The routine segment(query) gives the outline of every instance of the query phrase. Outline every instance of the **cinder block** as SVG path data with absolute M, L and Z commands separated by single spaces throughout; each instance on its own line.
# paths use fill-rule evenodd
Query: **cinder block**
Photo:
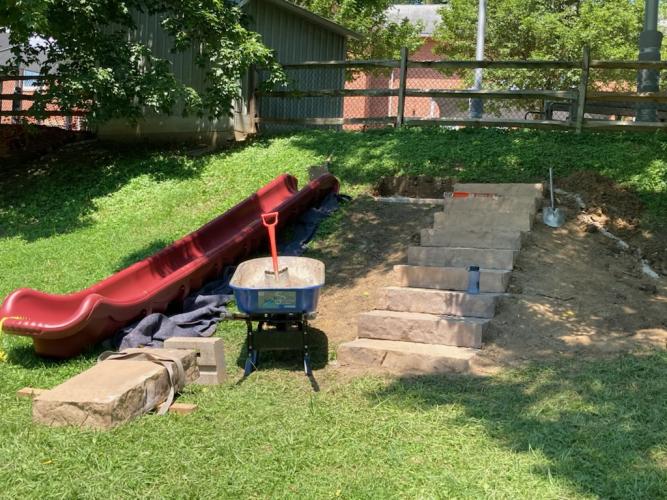
M 342 344 L 338 347 L 337 358 L 341 366 L 367 366 L 384 369 L 399 374 L 433 374 L 455 372 L 468 372 L 472 359 L 479 353 L 477 349 L 439 345 L 431 345 L 411 342 L 367 339 L 362 338 Z
M 466 198 L 444 198 L 444 212 L 450 213 L 459 212 L 471 213 L 475 212 L 484 213 L 527 213 L 534 215 L 540 206 L 540 202 L 539 198 L 521 198 L 503 197 L 495 198 L 487 197 L 470 197 Z
M 454 227 L 481 230 L 508 231 L 530 231 L 534 217 L 528 212 L 509 213 L 449 212 L 438 212 L 434 214 L 434 229 L 441 229 L 449 227 Z
M 374 310 L 360 315 L 358 319 L 358 337 L 388 340 L 413 342 L 477 348 L 481 347 L 483 332 L 489 319 L 450 317 L 419 313 L 390 311 L 384 310 Z
M 197 363 L 199 367 L 199 378 L 194 382 L 201 385 L 216 385 L 222 383 L 226 378 L 226 365 L 224 351 L 224 344 L 223 339 L 216 337 L 172 337 L 165 341 L 165 348 L 176 349 L 189 349 L 194 350 L 197 354 Z
M 458 227 L 447 227 L 439 229 L 423 229 L 421 232 L 421 246 L 438 247 L 440 246 L 447 247 L 488 248 L 495 249 L 502 249 L 519 250 L 522 242 L 522 235 L 520 231 L 505 231 L 472 229 L 468 227 L 456 226 Z
M 470 294 L 459 291 L 452 291 L 405 287 L 387 287 L 382 289 L 379 295 L 377 308 L 386 310 L 425 313 L 429 314 L 489 318 L 494 316 L 497 294 Z
M 487 249 L 471 248 L 449 247 L 409 247 L 408 252 L 408 264 L 413 265 L 440 267 L 462 267 L 477 266 L 487 269 L 501 269 L 510 270 L 513 268 L 516 252 L 512 250 L 500 249 Z
M 468 271 L 463 268 L 429 267 L 421 266 L 395 265 L 394 269 L 397 275 L 400 286 L 446 290 L 466 291 L 468 287 Z M 511 271 L 482 269 L 480 273 L 480 293 L 501 293 L 506 291 L 509 281 Z
M 544 186 L 540 183 L 526 183 L 456 183 L 453 188 L 454 191 L 461 191 L 473 193 L 492 193 L 506 197 L 519 198 L 542 198 Z

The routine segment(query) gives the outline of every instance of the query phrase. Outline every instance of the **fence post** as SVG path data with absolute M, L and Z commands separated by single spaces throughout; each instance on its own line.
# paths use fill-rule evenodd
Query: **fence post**
M 22 81 L 17 81 L 14 92 L 14 96 L 13 96 L 11 108 L 12 112 L 17 113 L 13 116 L 12 121 L 15 124 L 19 124 L 21 120 L 19 115 L 22 110 Z
M 578 90 L 578 94 L 576 118 L 576 132 L 578 135 L 582 131 L 584 116 L 589 75 L 590 65 L 590 46 L 584 46 L 583 51 L 582 72 Z
M 400 62 L 399 85 L 398 102 L 396 124 L 397 127 L 401 127 L 404 122 L 405 94 L 406 92 L 407 68 L 408 60 L 408 50 L 405 46 L 401 48 Z
M 257 102 L 257 88 L 259 80 L 256 65 L 250 65 L 248 72 L 248 80 L 247 91 L 248 93 L 247 112 L 251 125 L 251 133 L 257 133 L 257 113 L 258 109 Z

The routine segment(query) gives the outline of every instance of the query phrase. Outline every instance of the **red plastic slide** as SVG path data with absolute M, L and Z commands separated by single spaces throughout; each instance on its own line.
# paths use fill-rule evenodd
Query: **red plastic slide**
M 77 355 L 88 346 L 107 338 L 120 328 L 150 313 L 165 311 L 169 304 L 182 300 L 188 294 L 219 274 L 223 267 L 237 263 L 260 248 L 265 248 L 266 231 L 261 222 L 261 213 L 278 212 L 281 227 L 332 192 L 338 192 L 339 184 L 334 176 L 325 173 L 298 192 L 296 178 L 289 175 L 282 175 L 222 215 L 158 253 L 119 272 L 83 291 L 66 295 L 52 295 L 29 289 L 19 289 L 10 294 L 0 308 L 0 322 L 4 321 L 3 330 L 8 333 L 33 337 L 35 352 L 44 356 L 63 358 Z

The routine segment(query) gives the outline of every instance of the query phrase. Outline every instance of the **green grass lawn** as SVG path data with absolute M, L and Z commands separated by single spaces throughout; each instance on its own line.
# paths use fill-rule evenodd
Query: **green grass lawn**
M 108 433 L 38 427 L 30 424 L 30 402 L 14 396 L 22 386 L 51 387 L 94 363 L 95 352 L 66 362 L 49 362 L 34 357 L 28 340 L 4 337 L 0 341 L 9 358 L 0 365 L 0 497 L 169 497 L 432 498 L 438 497 L 549 498 L 667 498 L 666 355 L 626 356 L 596 361 L 553 360 L 550 364 L 511 370 L 485 380 L 451 376 L 393 380 L 367 376 L 351 380 L 331 369 L 320 373 L 323 390 L 315 395 L 295 363 L 273 363 L 238 386 L 244 329 L 226 325 L 219 329 L 227 344 L 230 383 L 214 388 L 187 387 L 182 400 L 199 404 L 199 411 L 189 416 L 146 417 Z M 604 135 L 484 130 L 448 131 L 410 129 L 359 134 L 312 132 L 260 141 L 245 147 L 194 160 L 177 152 L 115 151 L 73 153 L 56 162 L 36 165 L 0 177 L 0 297 L 23 285 L 60 293 L 81 289 L 149 254 L 214 217 L 280 173 L 289 171 L 305 182 L 308 167 L 333 154 L 333 169 L 346 192 L 360 193 L 384 173 L 452 175 L 467 181 L 540 181 L 550 163 L 563 175 L 582 169 L 596 170 L 637 191 L 647 205 L 647 220 L 657 224 L 667 213 L 667 138 L 662 135 Z M 343 214 L 327 225 L 326 238 L 333 238 L 346 219 Z

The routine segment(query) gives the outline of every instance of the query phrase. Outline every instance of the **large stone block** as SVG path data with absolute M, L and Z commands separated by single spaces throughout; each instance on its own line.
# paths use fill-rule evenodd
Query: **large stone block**
M 541 183 L 535 183 L 533 184 L 527 183 L 456 183 L 453 188 L 454 191 L 462 191 L 472 193 L 491 193 L 500 195 L 505 197 L 522 198 L 542 198 L 544 188 Z
M 481 347 L 483 332 L 489 319 L 452 317 L 418 313 L 381 310 L 375 310 L 359 315 L 358 320 L 358 338 L 367 338 L 414 342 L 429 344 L 436 344 L 477 348 Z
M 450 212 L 438 212 L 434 214 L 434 229 L 441 229 L 449 227 L 466 228 L 476 230 L 511 231 L 519 232 L 531 230 L 534 216 L 528 212 L 508 213 Z
M 460 212 L 470 213 L 474 212 L 485 213 L 526 213 L 534 215 L 540 205 L 540 198 L 523 198 L 501 197 L 496 198 L 490 197 L 470 197 L 466 198 L 444 198 L 444 211 L 449 213 Z
M 493 318 L 497 299 L 496 294 L 477 294 L 473 295 L 463 292 L 404 287 L 388 287 L 381 290 L 378 299 L 377 308 L 386 310 L 412 312 L 432 314 L 486 318 Z
M 429 267 L 422 266 L 396 265 L 394 269 L 398 278 L 398 286 L 447 290 L 466 291 L 468 287 L 469 275 L 468 271 L 463 268 Z M 503 270 L 493 270 L 481 269 L 480 274 L 480 293 L 503 293 L 507 288 L 511 272 Z
M 462 267 L 477 266 L 487 269 L 497 269 L 512 270 L 517 252 L 512 250 L 500 249 L 490 249 L 447 247 L 408 247 L 408 264 L 420 266 L 447 267 Z
M 48 391 L 36 397 L 33 402 L 33 421 L 52 426 L 61 426 L 68 425 L 101 429 L 108 429 L 129 421 L 155 408 L 166 400 L 171 388 L 167 369 L 162 365 L 155 362 L 131 359 L 123 360 L 105 360 Z M 186 380 L 194 380 L 199 376 L 196 364 L 196 357 L 194 351 L 163 349 L 131 349 L 123 352 L 133 352 L 138 351 L 172 356 L 181 361 L 186 374 Z M 174 367 L 176 363 L 169 363 Z
M 479 353 L 477 349 L 439 345 L 431 345 L 409 342 L 367 339 L 358 339 L 340 345 L 337 352 L 337 358 L 339 363 L 344 366 L 366 366 L 384 369 L 399 374 L 434 374 L 454 372 L 467 372 L 470 368 L 471 360 Z
M 477 248 L 508 249 L 513 250 L 519 250 L 522 242 L 522 235 L 520 231 L 505 231 L 472 229 L 467 227 L 455 226 L 457 227 L 445 227 L 441 229 L 425 229 L 421 231 L 421 246 L 435 246 Z
M 218 337 L 209 337 L 205 338 L 197 337 L 172 337 L 165 341 L 165 348 L 176 349 L 187 349 L 194 350 L 197 354 L 197 364 L 199 368 L 199 378 L 194 382 L 201 385 L 216 385 L 221 383 L 227 378 L 223 339 Z

